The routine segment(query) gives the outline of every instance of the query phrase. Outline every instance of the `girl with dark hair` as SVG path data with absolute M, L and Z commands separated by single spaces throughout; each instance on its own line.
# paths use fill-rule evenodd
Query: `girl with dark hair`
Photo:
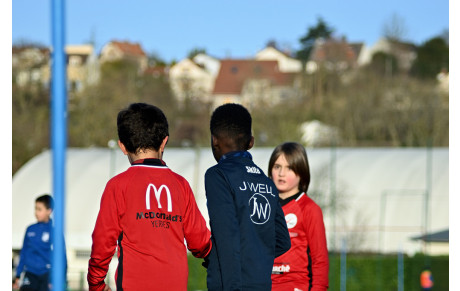
M 291 249 L 275 259 L 272 274 L 272 290 L 305 290 L 326 290 L 328 286 L 328 272 L 329 266 L 327 245 L 322 212 L 320 208 L 307 194 L 308 187 L 310 182 L 310 173 L 307 155 L 304 148 L 300 143 L 288 142 L 280 145 L 275 148 L 269 161 L 268 175 L 274 182 L 279 192 L 280 203 L 284 212 L 291 240 Z

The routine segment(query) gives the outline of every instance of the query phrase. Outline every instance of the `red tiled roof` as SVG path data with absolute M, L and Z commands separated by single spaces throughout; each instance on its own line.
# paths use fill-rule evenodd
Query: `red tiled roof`
M 28 45 L 26 46 L 12 46 L 12 54 L 17 54 L 21 53 L 26 50 L 33 49 L 38 49 L 42 54 L 46 54 L 49 55 L 50 53 L 50 49 L 45 47 L 39 46 Z
M 278 68 L 278 62 L 273 60 L 260 61 L 252 60 L 242 60 L 228 59 L 226 60 L 221 60 L 221 66 L 215 82 L 213 93 L 216 94 L 240 94 L 242 90 L 244 83 L 247 79 L 267 79 L 276 85 L 287 85 L 292 79 L 292 74 L 285 73 L 281 73 Z
M 168 68 L 164 66 L 157 66 L 153 67 L 148 67 L 144 70 L 144 74 L 148 75 L 157 76 L 162 75 L 166 75 Z
M 312 54 L 309 59 L 317 62 L 330 61 L 334 62 L 341 61 L 353 62 L 357 60 L 357 56 L 353 46 L 342 40 L 328 39 L 323 43 L 316 45 L 314 51 L 313 49 Z
M 131 56 L 146 56 L 145 52 L 142 49 L 139 43 L 132 43 L 125 41 L 123 42 L 115 41 L 110 42 L 115 46 L 119 48 L 124 54 Z

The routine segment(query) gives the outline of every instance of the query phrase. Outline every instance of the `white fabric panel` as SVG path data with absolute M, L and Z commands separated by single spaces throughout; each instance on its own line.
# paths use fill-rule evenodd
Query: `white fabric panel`
M 360 250 L 394 252 L 401 249 L 410 254 L 421 250 L 422 244 L 409 238 L 421 235 L 424 218 L 424 196 L 427 186 L 431 188 L 430 195 L 428 231 L 432 232 L 449 229 L 449 148 L 435 148 L 430 152 L 423 148 L 307 148 L 312 176 L 309 193 L 322 193 L 314 199 L 321 205 L 327 205 L 332 196 L 331 185 L 335 185 L 336 197 L 339 197 L 339 209 L 334 213 L 330 207 L 323 207 L 329 247 L 340 246 L 342 239 L 347 238 L 349 246 Z M 93 148 L 70 148 L 67 153 L 66 194 L 66 244 L 68 248 L 81 250 L 90 249 L 92 232 L 99 208 L 100 199 L 106 183 L 112 174 L 118 174 L 129 167 L 129 162 L 119 149 Z M 14 175 L 12 187 L 13 191 L 12 204 L 13 223 L 12 244 L 13 249 L 21 248 L 25 228 L 30 224 L 35 222 L 34 211 L 34 199 L 44 193 L 51 193 L 51 151 L 45 151 L 29 161 Z M 204 217 L 208 220 L 204 187 L 204 175 L 207 169 L 216 163 L 209 148 L 166 148 L 163 159 L 171 169 L 186 178 L 194 191 L 198 205 Z M 273 148 L 255 148 L 250 151 L 256 163 L 266 174 L 269 160 Z M 431 155 L 431 184 L 427 182 L 427 159 Z M 335 182 L 331 182 L 331 166 L 335 154 Z M 115 166 L 111 170 L 111 163 Z

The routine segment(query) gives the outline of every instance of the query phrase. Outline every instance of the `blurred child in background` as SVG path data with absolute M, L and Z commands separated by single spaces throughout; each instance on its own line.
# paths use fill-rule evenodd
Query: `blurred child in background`
M 53 210 L 53 198 L 46 194 L 35 199 L 35 216 L 38 222 L 31 225 L 27 228 L 24 239 L 23 246 L 20 253 L 20 259 L 16 271 L 16 278 L 13 284 L 13 289 L 19 289 L 20 278 L 22 271 L 24 274 L 20 290 L 34 290 L 41 291 L 50 290 L 50 279 L 52 247 L 52 229 L 53 223 L 50 217 Z

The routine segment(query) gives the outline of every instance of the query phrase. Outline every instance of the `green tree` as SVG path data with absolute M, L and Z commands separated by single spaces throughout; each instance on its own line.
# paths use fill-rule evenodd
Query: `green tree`
M 449 132 L 441 128 L 449 128 L 449 108 L 436 86 L 435 80 L 427 80 L 423 81 L 407 77 L 389 78 L 382 79 L 381 75 L 369 70 L 365 70 L 348 83 L 341 86 L 339 90 L 328 95 L 327 114 L 323 114 L 323 121 L 339 128 L 343 139 L 341 146 L 393 146 L 397 147 L 404 146 L 413 147 L 426 146 L 428 140 L 432 140 L 435 146 L 449 146 Z
M 69 118 L 69 145 L 76 147 L 87 147 L 91 146 L 106 147 L 109 140 L 117 138 L 116 117 L 119 111 L 134 102 L 143 102 L 155 105 L 162 109 L 168 119 L 170 138 L 168 142 L 168 146 L 208 146 L 209 142 L 208 129 L 210 110 L 209 106 L 197 100 L 186 100 L 184 105 L 179 107 L 176 100 L 171 92 L 167 76 L 154 77 L 147 75 L 139 74 L 135 63 L 125 60 L 102 64 L 101 70 L 101 78 L 98 84 L 87 89 L 71 100 Z
M 280 49 L 277 47 L 279 47 L 277 41 L 273 39 L 271 39 L 267 41 L 266 46 L 267 47 L 271 47 L 276 49 Z
M 301 48 L 297 53 L 296 57 L 305 64 L 307 62 L 314 45 L 316 39 L 321 38 L 327 38 L 331 37 L 331 36 L 334 31 L 334 29 L 329 26 L 320 16 L 317 20 L 316 26 L 309 27 L 306 35 L 300 38 Z
M 188 54 L 188 58 L 191 59 L 193 59 L 196 55 L 201 54 L 201 53 L 206 54 L 206 49 L 202 48 L 193 48 Z
M 167 65 L 166 61 L 162 58 L 161 58 L 159 54 L 155 52 L 152 52 L 148 54 L 148 62 L 150 66 L 156 66 L 163 67 Z
M 372 70 L 374 73 L 380 76 L 392 76 L 398 73 L 398 62 L 395 56 L 392 55 L 384 52 L 376 52 L 372 57 L 371 63 L 368 65 L 368 69 Z
M 397 14 L 395 12 L 385 23 L 382 30 L 383 32 L 383 36 L 388 39 L 395 41 L 402 41 L 407 35 L 407 27 L 403 18 Z
M 170 122 L 174 124 L 170 131 L 171 137 L 169 143 L 173 146 L 179 147 L 202 146 L 209 146 L 210 135 L 209 134 L 209 124 L 211 108 L 210 104 L 202 102 L 198 99 L 193 99 L 186 97 L 183 103 L 176 111 L 174 115 L 170 115 L 174 118 Z
M 49 92 L 45 87 L 29 85 L 24 87 L 20 87 L 13 83 L 12 90 L 12 172 L 13 174 L 24 164 L 30 159 L 45 149 L 49 148 L 50 140 L 49 111 L 50 103 Z
M 433 79 L 443 70 L 449 70 L 449 46 L 442 37 L 436 37 L 429 40 L 420 46 L 417 51 L 417 57 L 412 67 L 411 72 L 416 77 L 424 79 L 429 78 Z
M 169 119 L 176 107 L 175 102 L 169 89 L 169 84 L 164 77 L 158 78 L 154 78 L 151 76 L 139 74 L 136 63 L 124 60 L 120 61 L 104 63 L 101 67 L 101 78 L 98 84 L 87 88 L 70 101 L 69 108 L 69 146 L 80 147 L 86 147 L 93 146 L 106 147 L 109 140 L 117 138 L 116 117 L 119 111 L 134 102 L 143 102 L 153 104 L 161 108 Z

